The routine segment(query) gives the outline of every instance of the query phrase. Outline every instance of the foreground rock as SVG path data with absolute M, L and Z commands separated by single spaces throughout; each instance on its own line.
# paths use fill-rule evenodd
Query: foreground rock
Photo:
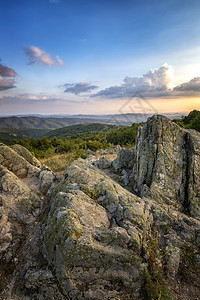
M 45 167 L 42 167 L 39 161 L 34 158 L 28 150 L 17 144 L 11 148 L 3 144 L 0 144 L 0 231 L 0 294 L 4 288 L 4 291 L 0 297 L 2 299 L 15 299 L 14 295 L 10 296 L 10 286 L 15 286 L 15 280 L 18 280 L 18 284 L 22 282 L 24 285 L 24 280 L 19 279 L 19 268 L 22 272 L 26 272 L 40 261 L 43 257 L 39 248 L 40 238 L 41 233 L 37 223 L 42 210 L 43 204 L 43 195 L 51 185 L 55 176 L 52 172 Z M 48 174 L 48 178 L 44 178 L 43 173 Z M 52 178 L 50 183 L 49 177 Z
M 197 268 L 199 256 L 197 249 L 200 245 L 200 222 L 179 212 L 172 207 L 164 203 L 160 204 L 153 200 L 137 197 L 123 188 L 111 179 L 103 172 L 94 167 L 90 161 L 80 159 L 71 165 L 62 181 L 52 192 L 51 208 L 44 232 L 44 245 L 46 257 L 55 271 L 64 295 L 69 295 L 71 299 L 111 299 L 117 297 L 122 300 L 131 297 L 140 297 L 144 282 L 144 269 L 148 269 L 149 249 L 148 243 L 157 232 L 160 247 L 156 249 L 160 265 L 171 278 L 175 278 L 180 270 L 182 250 L 188 247 L 192 249 Z

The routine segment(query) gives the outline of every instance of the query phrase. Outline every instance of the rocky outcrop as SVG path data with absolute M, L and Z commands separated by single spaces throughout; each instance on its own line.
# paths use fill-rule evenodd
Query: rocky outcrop
M 51 171 L 30 157 L 30 153 L 18 146 L 11 148 L 4 145 L 0 145 L 0 207 L 1 211 L 0 228 L 0 267 L 14 266 L 10 270 L 11 277 L 4 271 L 3 277 L 9 283 L 2 294 L 3 299 L 76 299 L 81 300 L 100 299 L 170 299 L 171 295 L 176 299 L 198 299 L 200 286 L 199 274 L 200 270 L 200 222 L 199 217 L 200 179 L 200 134 L 193 130 L 182 129 L 163 116 L 153 116 L 139 130 L 135 149 L 119 149 L 118 157 L 114 160 L 112 150 L 74 161 L 59 182 Z M 171 289 L 170 293 L 166 288 L 166 283 Z
M 200 212 L 199 208 L 200 198 L 200 134 L 194 130 L 187 130 L 183 129 L 165 117 L 161 116 L 154 116 L 148 119 L 143 128 L 139 130 L 136 145 L 136 154 L 135 163 L 132 174 L 133 182 L 133 190 L 137 192 L 140 196 L 144 196 L 152 198 L 160 203 L 164 202 L 172 205 L 181 211 L 191 215 L 196 218 L 200 219 Z
M 9 281 L 9 275 L 17 269 L 21 260 L 25 258 L 26 254 L 22 250 L 25 244 L 30 257 L 29 267 L 27 269 L 35 263 L 33 257 L 36 252 L 29 253 L 28 249 L 33 248 L 31 245 L 33 240 L 34 230 L 37 226 L 39 216 L 41 213 L 43 205 L 43 195 L 51 185 L 55 176 L 52 172 L 45 167 L 42 167 L 39 161 L 34 158 L 29 151 L 21 146 L 16 145 L 11 148 L 3 144 L 0 144 L 0 292 Z M 51 175 L 51 183 L 49 178 L 44 178 L 43 173 L 45 172 Z M 9 299 L 8 294 L 6 294 L 5 299 Z M 37 244 L 40 237 L 37 236 Z M 23 268 L 21 262 L 21 268 Z
M 52 192 L 52 197 L 51 208 L 44 233 L 44 243 L 46 256 L 50 264 L 52 264 L 64 293 L 69 295 L 73 299 L 110 299 L 121 295 L 122 299 L 127 293 L 138 295 L 141 284 L 141 276 L 144 268 L 139 254 L 141 247 L 143 230 L 145 226 L 144 203 L 138 198 L 130 194 L 120 186 L 86 160 L 78 159 L 68 170 L 65 174 L 65 178 L 61 182 Z
M 195 261 L 198 262 L 199 232 L 200 222 L 181 213 L 171 206 L 164 203 L 158 203 L 153 200 L 136 196 L 123 188 L 104 173 L 96 168 L 90 160 L 79 159 L 71 165 L 62 181 L 52 191 L 51 209 L 44 230 L 44 247 L 46 257 L 56 274 L 63 293 L 73 299 L 110 299 L 114 298 L 125 299 L 129 297 L 139 297 L 143 286 L 144 270 L 148 268 L 148 261 L 150 257 L 149 242 L 156 231 L 160 246 L 156 249 L 160 266 L 171 279 L 177 276 L 181 262 L 181 255 L 184 245 L 194 248 Z
M 32 165 L 37 167 L 41 167 L 41 165 L 40 161 L 33 156 L 27 149 L 22 146 L 18 144 L 16 144 L 12 146 L 12 149 L 26 160 Z
M 129 185 L 134 193 L 140 196 L 154 199 L 159 203 L 165 203 L 173 206 L 178 210 L 194 217 L 200 219 L 200 133 L 194 130 L 185 130 L 167 118 L 163 116 L 156 115 L 148 119 L 142 128 L 139 128 L 135 149 L 119 151 L 118 157 L 113 161 L 112 165 L 121 175 L 122 181 L 125 177 L 124 185 Z

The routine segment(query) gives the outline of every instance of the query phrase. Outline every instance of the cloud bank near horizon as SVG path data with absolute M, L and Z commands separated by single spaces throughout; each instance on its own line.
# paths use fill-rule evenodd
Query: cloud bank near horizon
M 28 46 L 23 48 L 25 52 L 25 53 L 28 57 L 29 60 L 28 65 L 39 64 L 41 63 L 46 65 L 50 67 L 57 65 L 64 66 L 64 61 L 58 56 L 56 56 L 56 59 L 53 59 L 51 55 L 47 53 L 38 47 L 34 46 Z
M 143 77 L 125 77 L 121 85 L 111 86 L 105 89 L 99 91 L 90 97 L 98 97 L 106 99 L 120 99 L 134 97 L 139 93 L 146 98 L 162 98 L 186 96 L 198 96 L 200 91 L 200 77 L 196 77 L 189 81 L 190 82 L 183 83 L 177 86 L 174 85 L 174 72 L 172 67 L 166 63 L 159 67 L 161 68 L 150 70 L 141 76 Z

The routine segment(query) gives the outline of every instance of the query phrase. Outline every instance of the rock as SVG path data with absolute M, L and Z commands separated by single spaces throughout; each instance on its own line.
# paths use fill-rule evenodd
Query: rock
M 41 165 L 40 161 L 35 158 L 26 148 L 18 144 L 16 144 L 12 146 L 12 149 L 16 152 L 21 156 L 27 160 L 30 164 L 37 167 L 41 167 Z
M 0 194 L 2 204 L 0 208 L 0 212 L 2 216 L 0 220 L 0 258 L 4 259 L 4 261 L 9 262 L 14 257 L 16 249 L 20 246 L 24 237 L 23 233 L 24 229 L 24 226 L 27 226 L 33 222 L 38 214 L 41 203 L 40 197 L 37 194 L 30 190 L 28 186 L 23 182 L 14 174 L 5 168 L 0 167 Z
M 5 167 L 16 175 L 20 178 L 24 178 L 28 176 L 28 174 L 32 174 L 34 173 L 38 175 L 39 168 L 35 166 L 37 165 L 38 167 L 39 163 L 39 161 L 37 164 L 37 161 L 31 154 L 28 150 L 23 147 L 19 145 L 15 146 L 17 149 L 17 153 L 14 149 L 13 145 L 13 149 L 1 143 L 0 144 L 0 155 L 1 165 Z M 30 160 L 33 164 L 29 163 Z
M 102 155 L 99 159 L 94 162 L 94 165 L 100 169 L 107 169 L 111 166 L 112 162 L 112 160 L 107 158 L 103 156 Z
M 166 248 L 166 262 L 167 276 L 172 279 L 176 279 L 175 278 L 178 272 L 180 263 L 180 258 L 181 250 L 177 247 L 172 247 L 171 245 L 167 247 Z
M 160 247 L 164 247 L 161 253 L 166 253 L 167 272 L 176 278 L 179 268 L 180 257 L 179 248 L 186 242 L 198 241 L 197 234 L 200 223 L 194 219 L 169 208 L 165 203 L 160 204 L 150 199 L 137 197 L 123 188 L 103 172 L 97 169 L 90 160 L 79 159 L 70 166 L 61 182 L 52 191 L 52 198 L 51 207 L 44 233 L 44 247 L 46 257 L 53 266 L 60 284 L 68 295 L 73 295 L 72 299 L 77 297 L 78 299 L 87 295 L 88 299 L 93 299 L 94 295 L 93 291 L 98 290 L 100 285 L 107 285 L 107 296 L 102 288 L 98 299 L 109 299 L 110 295 L 121 298 L 121 292 L 116 292 L 119 288 L 114 289 L 116 294 L 112 294 L 112 283 L 117 287 L 120 281 L 122 294 L 129 290 L 129 296 L 138 296 L 142 287 L 142 278 L 139 274 L 144 270 L 145 265 L 143 259 L 140 255 L 142 248 L 146 247 L 144 243 L 146 238 L 151 238 L 150 228 L 155 227 L 159 233 Z M 94 278 L 88 287 L 89 278 Z M 76 190 L 78 185 L 81 190 Z M 169 252 L 168 246 L 172 245 Z
M 200 161 L 200 133 L 194 130 L 186 130 L 180 127 L 164 116 L 155 115 L 147 120 L 143 127 L 139 129 L 134 152 L 135 154 L 131 160 L 131 152 L 128 161 L 134 165 L 132 172 L 129 176 L 129 180 L 132 184 L 132 190 L 141 196 L 154 199 L 160 203 L 164 202 L 171 205 L 177 209 L 194 217 L 200 219 Z M 117 159 L 112 163 L 116 170 L 125 169 L 125 160 L 128 155 L 122 149 L 119 153 Z
M 144 225 L 143 217 L 142 202 L 137 204 L 138 199 L 127 192 L 119 186 L 115 186 L 114 182 L 89 163 L 80 159 L 70 167 L 67 172 L 67 179 L 60 183 L 56 190 L 62 190 L 62 192 L 57 193 L 53 199 L 51 205 L 51 209 L 45 229 L 44 239 L 47 258 L 53 265 L 60 283 L 60 284 L 68 295 L 73 291 L 75 297 L 86 295 L 93 298 L 91 290 L 98 290 L 98 286 L 106 283 L 112 289 L 111 281 L 117 285 L 121 281 L 123 293 L 129 287 L 131 290 L 136 283 L 140 286 L 141 282 L 140 273 L 143 272 L 144 267 L 137 252 L 134 255 L 134 249 L 140 249 L 141 245 L 141 229 Z M 68 182 L 73 182 L 74 178 L 82 190 L 71 190 L 72 186 Z M 90 283 L 89 289 L 87 282 L 93 277 L 94 284 Z M 112 294 L 112 290 L 107 290 L 107 294 Z M 122 294 L 115 291 L 113 295 L 118 295 Z M 114 218 L 120 226 L 113 223 Z M 70 283 L 71 278 L 73 278 L 73 287 Z M 81 284 L 83 293 L 78 289 Z M 103 292 L 102 293 L 108 300 L 107 295 Z M 134 288 L 131 294 L 135 295 Z M 99 205 L 97 202 L 97 197 L 99 197 Z M 132 199 L 135 203 L 130 203 Z M 120 191 L 116 192 L 118 187 Z M 126 218 L 122 216 L 126 214 Z M 80 267 L 82 271 L 80 275 Z M 132 247 L 132 250 L 127 247 Z M 132 197 L 130 200 L 128 196 Z
M 42 171 L 42 168 L 37 160 L 33 158 L 29 151 L 18 145 L 18 146 L 11 148 L 0 143 L 0 158 L 1 162 L 0 169 L 0 269 L 1 267 L 0 276 L 0 291 L 2 288 L 1 280 L 6 283 L 4 276 L 16 267 L 19 263 L 19 252 L 23 247 L 23 245 L 27 238 L 31 243 L 32 238 L 29 239 L 29 235 L 33 227 L 35 226 L 38 215 L 41 214 L 42 202 L 43 196 L 42 198 L 39 189 L 39 175 Z M 4 299 L 15 299 L 15 296 L 11 297 L 7 295 Z
M 52 171 L 48 170 L 45 170 L 41 171 L 41 172 L 39 176 L 39 185 L 40 191 L 44 194 L 46 194 L 48 190 L 51 186 L 53 182 L 55 176 L 54 175 Z
M 28 270 L 25 275 L 25 285 L 27 289 L 35 289 L 39 287 L 39 286 L 44 284 L 45 281 L 49 281 L 54 278 L 53 277 L 52 273 L 48 270 Z
M 131 169 L 133 167 L 134 163 L 135 152 L 134 149 L 125 149 L 123 148 L 119 150 L 117 158 L 111 163 L 116 171 L 120 171 L 124 169 Z

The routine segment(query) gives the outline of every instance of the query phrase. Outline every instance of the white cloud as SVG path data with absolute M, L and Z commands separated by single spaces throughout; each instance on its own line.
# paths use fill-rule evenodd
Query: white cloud
M 56 56 L 56 59 L 53 59 L 50 54 L 47 53 L 38 47 L 34 46 L 27 46 L 29 47 L 24 47 L 25 52 L 29 59 L 28 65 L 37 64 L 42 63 L 47 65 L 51 67 L 57 64 L 63 66 L 64 64 L 63 60 L 58 56 Z
M 96 96 L 111 98 L 122 98 L 131 97 L 138 93 L 142 93 L 144 97 L 153 97 L 166 96 L 170 93 L 174 86 L 174 82 L 173 71 L 172 67 L 166 63 L 158 69 L 150 70 L 141 77 L 125 77 L 122 84 L 119 86 L 112 86 L 108 88 L 104 89 L 93 95 L 93 97 L 98 97 Z

